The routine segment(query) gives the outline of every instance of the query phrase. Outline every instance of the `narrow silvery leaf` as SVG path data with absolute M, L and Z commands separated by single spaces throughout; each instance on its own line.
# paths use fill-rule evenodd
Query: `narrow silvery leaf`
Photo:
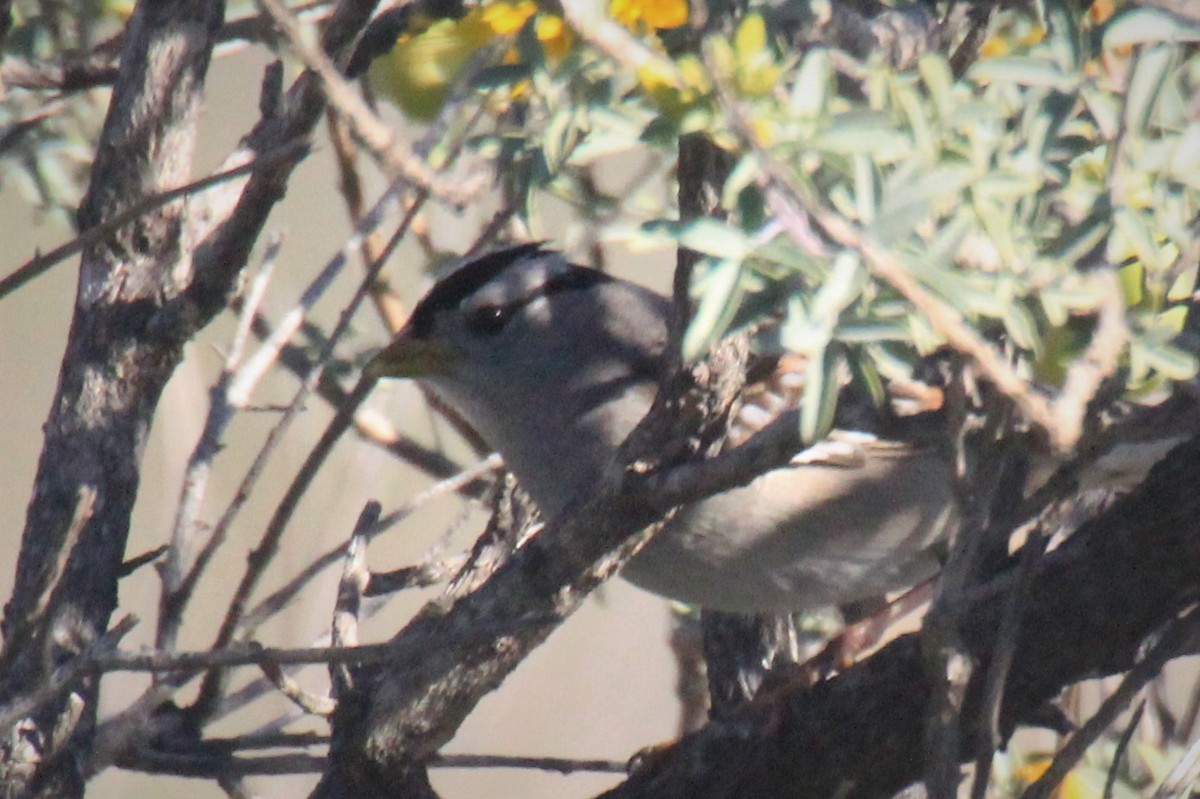
M 1145 131 L 1153 113 L 1155 104 L 1176 55 L 1176 47 L 1165 44 L 1158 44 L 1142 48 L 1138 53 L 1126 96 L 1124 119 L 1128 133 L 1139 136 Z
M 789 99 L 790 112 L 796 117 L 802 119 L 816 119 L 825 114 L 829 90 L 832 79 L 832 67 L 828 50 L 824 48 L 811 48 L 800 65 Z
M 1200 41 L 1200 25 L 1187 22 L 1182 18 L 1157 9 L 1147 8 L 1136 8 L 1119 15 L 1109 24 L 1104 33 L 1103 44 L 1106 49 L 1113 49 L 1151 43 L 1168 42 L 1186 43 Z
M 752 244 L 748 237 L 740 230 L 717 220 L 709 218 L 702 218 L 683 224 L 680 228 L 679 243 L 683 246 L 701 253 L 719 258 L 738 259 L 744 258 L 752 249 Z
M 800 430 L 802 441 L 806 444 L 811 444 L 824 438 L 832 427 L 836 411 L 839 382 L 838 370 L 840 359 L 834 351 L 835 347 L 827 346 L 818 353 L 813 353 L 806 367 L 804 390 L 801 401 Z
M 837 254 L 827 278 L 814 296 L 810 314 L 814 322 L 821 325 L 831 332 L 836 325 L 841 312 L 858 298 L 866 281 L 867 276 L 858 254 L 848 250 L 843 250 Z
M 1078 85 L 1080 80 L 1079 76 L 1066 73 L 1059 67 L 1051 62 L 1023 56 L 1002 56 L 977 62 L 971 66 L 967 74 L 972 81 L 983 84 L 998 82 L 1005 82 L 1025 86 L 1046 88 L 1064 92 L 1073 91 Z
M 735 315 L 741 295 L 741 262 L 737 259 L 721 260 L 707 270 L 703 280 L 703 290 L 698 300 L 695 312 L 684 336 L 682 347 L 685 360 L 691 361 L 703 354 L 718 339 L 725 333 L 730 319 Z

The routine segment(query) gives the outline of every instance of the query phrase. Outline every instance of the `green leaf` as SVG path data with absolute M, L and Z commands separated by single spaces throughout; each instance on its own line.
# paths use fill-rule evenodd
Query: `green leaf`
M 679 231 L 678 240 L 680 245 L 704 254 L 720 258 L 738 260 L 744 258 L 753 248 L 752 243 L 745 233 L 734 227 L 712 218 L 702 218 L 683 224 Z
M 945 119 L 954 105 L 953 93 L 954 79 L 947 60 L 939 54 L 929 54 L 921 57 L 918 63 L 918 69 L 924 84 L 936 108 L 940 118 Z
M 972 65 L 968 71 L 967 77 L 978 84 L 1011 83 L 1023 86 L 1051 89 L 1062 92 L 1072 92 L 1078 87 L 1081 77 L 1066 73 L 1057 65 L 1047 61 L 1030 57 L 1018 56 L 1002 56 L 979 61 Z
M 828 96 L 833 73 L 829 52 L 826 48 L 812 48 L 805 56 L 798 71 L 789 99 L 789 110 L 792 115 L 800 119 L 816 119 L 824 115 L 827 110 Z
M 694 315 L 686 330 L 682 344 L 683 358 L 690 362 L 702 354 L 727 331 L 729 321 L 735 316 L 742 294 L 742 266 L 739 260 L 721 260 L 704 273 L 702 289 Z
M 839 372 L 840 359 L 832 346 L 826 346 L 818 353 L 811 356 L 806 367 L 804 388 L 800 410 L 800 433 L 804 444 L 812 444 L 824 438 L 831 429 L 836 412 L 839 389 Z
M 528 78 L 531 72 L 529 65 L 524 63 L 506 64 L 492 66 L 481 69 L 474 73 L 470 81 L 470 86 L 475 89 L 490 90 L 508 87 Z
M 760 162 L 758 156 L 754 153 L 747 153 L 739 161 L 730 172 L 723 187 L 721 202 L 723 207 L 728 208 L 733 207 L 742 190 L 756 182 L 760 172 Z
M 1195 376 L 1200 365 L 1195 354 L 1170 344 L 1161 344 L 1153 346 L 1145 345 L 1141 347 L 1141 354 L 1145 364 L 1167 379 L 1179 381 L 1188 380 Z
M 881 191 L 878 174 L 871 159 L 865 155 L 857 155 L 853 157 L 854 175 L 854 188 L 855 208 L 858 220 L 865 225 L 870 225 L 875 219 Z
M 1129 10 L 1116 16 L 1106 28 L 1103 37 L 1103 44 L 1106 50 L 1152 43 L 1183 43 L 1200 41 L 1200 25 L 1188 22 L 1181 17 L 1157 9 L 1141 7 Z
M 1139 137 L 1144 133 L 1151 118 L 1155 105 L 1176 55 L 1175 46 L 1164 44 L 1145 46 L 1138 53 L 1127 91 L 1124 113 L 1125 124 L 1129 133 Z
M 1159 271 L 1162 266 L 1153 231 L 1146 219 L 1139 212 L 1127 207 L 1120 207 L 1114 210 L 1113 220 L 1124 241 L 1147 267 L 1153 271 Z M 1110 253 L 1110 259 L 1114 261 L 1123 260 L 1114 253 Z M 1114 238 L 1110 238 L 1110 246 L 1115 243 Z
M 1029 310 L 1022 302 L 1015 301 L 1008 304 L 1002 319 L 1006 330 L 1018 347 L 1035 353 L 1040 350 L 1040 337 L 1037 330 L 1037 324 Z
M 851 111 L 834 116 L 830 125 L 811 139 L 809 143 L 814 148 L 830 153 L 849 155 L 858 154 L 871 155 L 881 162 L 890 162 L 912 150 L 909 135 L 898 129 L 887 114 L 873 111 Z
M 867 274 L 857 253 L 847 250 L 842 250 L 835 257 L 829 275 L 814 296 L 809 314 L 811 320 L 832 334 L 842 311 L 859 297 L 867 280 Z
M 886 401 L 886 391 L 879 370 L 874 361 L 867 353 L 861 350 L 851 350 L 847 356 L 851 372 L 852 381 L 866 392 L 875 407 L 882 407 Z M 839 334 L 839 340 L 844 340 Z

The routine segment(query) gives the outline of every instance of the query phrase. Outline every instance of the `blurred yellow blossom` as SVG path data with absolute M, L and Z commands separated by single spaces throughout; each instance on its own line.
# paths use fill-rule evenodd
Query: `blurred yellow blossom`
M 538 10 L 533 0 L 519 0 L 519 2 L 498 2 L 488 3 L 480 9 L 482 20 L 495 35 L 500 36 L 513 35 L 520 31 L 526 22 Z
M 1053 799 L 1101 799 L 1085 779 L 1080 776 L 1076 771 L 1072 769 L 1064 778 L 1051 795 Z M 1023 764 L 1014 770 L 1013 776 L 1025 786 L 1031 785 L 1044 774 L 1051 764 L 1051 758 L 1039 757 Z
M 687 0 L 610 0 L 610 14 L 615 20 L 629 28 L 635 29 L 642 23 L 651 28 L 658 29 L 666 29 L 678 27 L 686 23 L 689 15 Z
M 372 86 L 380 93 L 390 98 L 410 117 L 423 120 L 432 119 L 440 110 L 454 81 L 479 50 L 495 40 L 516 35 L 539 10 L 534 0 L 498 0 L 475 8 L 460 18 L 438 19 L 423 30 L 407 31 L 399 36 L 391 50 L 371 63 L 368 73 Z M 540 14 L 534 24 L 537 37 L 549 59 L 556 60 L 563 58 L 574 43 L 573 34 L 560 17 Z M 518 57 L 515 51 L 504 54 L 504 63 L 515 63 Z
M 562 17 L 551 14 L 540 14 L 535 22 L 535 33 L 548 59 L 552 61 L 558 61 L 566 57 L 575 43 L 575 36 L 570 27 L 566 25 Z

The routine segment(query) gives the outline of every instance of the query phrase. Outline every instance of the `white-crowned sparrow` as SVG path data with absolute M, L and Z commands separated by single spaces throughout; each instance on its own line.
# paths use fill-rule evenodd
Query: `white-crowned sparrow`
M 560 254 L 529 243 L 496 252 L 466 264 L 437 283 L 414 310 L 406 328 L 367 365 L 368 375 L 416 378 L 464 416 L 501 455 L 546 516 L 555 516 L 577 492 L 595 483 L 620 444 L 651 406 L 667 334 L 669 300 L 644 288 L 568 262 Z M 826 461 L 817 449 L 743 487 L 684 508 L 627 566 L 622 575 L 647 590 L 707 608 L 745 612 L 790 611 L 861 600 L 913 584 L 934 572 L 937 562 L 929 548 L 945 534 L 954 517 L 949 467 L 933 448 L 844 435 L 832 451 L 851 455 Z

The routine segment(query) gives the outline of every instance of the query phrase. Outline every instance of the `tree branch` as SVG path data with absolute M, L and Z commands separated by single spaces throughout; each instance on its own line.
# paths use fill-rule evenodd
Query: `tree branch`
M 852 799 L 887 797 L 921 777 L 926 766 L 922 726 L 931 696 L 917 636 L 906 636 L 842 675 L 810 688 L 797 685 L 777 691 L 719 724 L 712 724 L 652 759 L 623 785 L 604 795 L 609 799 L 820 796 L 838 793 Z M 1192 604 L 1200 593 L 1200 502 L 1193 487 L 1200 478 L 1200 439 L 1192 439 L 1155 468 L 1143 486 L 1076 532 L 1067 542 L 1048 555 L 1026 603 L 1000 716 L 1000 728 L 1008 735 L 1016 724 L 1034 722 L 1043 705 L 1064 687 L 1087 677 L 1117 673 L 1133 667 L 1145 638 Z M 978 675 L 986 671 L 1005 612 L 1007 596 L 991 592 L 962 617 L 959 631 L 968 652 L 979 661 Z M 963 715 L 961 760 L 970 759 L 984 680 L 971 683 Z

